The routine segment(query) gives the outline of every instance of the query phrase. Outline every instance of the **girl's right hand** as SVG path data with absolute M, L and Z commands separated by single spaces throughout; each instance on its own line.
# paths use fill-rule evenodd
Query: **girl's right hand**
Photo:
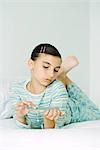
M 21 117 L 22 118 L 23 117 L 29 112 L 28 107 L 35 107 L 35 106 L 32 102 L 28 101 L 20 101 L 22 102 L 18 102 L 16 106 L 16 117 Z

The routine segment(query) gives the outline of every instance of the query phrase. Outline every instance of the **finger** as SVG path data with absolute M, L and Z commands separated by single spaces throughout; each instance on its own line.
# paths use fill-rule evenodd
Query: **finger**
M 63 116 L 65 113 L 62 111 L 60 111 L 60 114 L 58 115 Z
M 17 102 L 16 105 L 18 107 L 23 105 L 23 102 L 21 101 L 19 102 Z
M 28 106 L 31 106 L 31 103 L 28 101 L 22 101 L 23 103 L 24 104 Z
M 64 112 L 61 111 L 57 109 L 54 113 L 53 118 L 50 118 L 54 120 L 58 119 L 58 117 L 64 115 Z
M 23 103 L 27 105 L 29 107 L 34 107 L 37 106 L 30 101 L 23 101 Z
M 17 109 L 16 110 L 16 114 L 21 114 L 22 116 L 22 114 L 26 115 L 29 111 L 27 108 L 23 107 L 21 109 L 21 107 Z
M 51 120 L 55 119 L 54 118 L 57 114 L 57 113 L 56 109 L 50 109 L 47 115 L 46 114 L 46 118 L 50 119 Z
M 49 114 L 49 110 L 45 110 L 47 111 L 44 111 L 44 115 L 47 116 Z
M 55 109 L 56 109 L 58 115 L 60 116 L 64 115 L 64 112 L 58 109 L 60 108 L 56 107 Z
M 56 109 L 52 109 L 52 115 L 50 116 L 50 120 L 54 120 L 54 119 L 58 114 L 58 110 Z
M 22 106 L 20 106 L 16 107 L 16 110 L 26 109 L 28 107 L 24 105 Z

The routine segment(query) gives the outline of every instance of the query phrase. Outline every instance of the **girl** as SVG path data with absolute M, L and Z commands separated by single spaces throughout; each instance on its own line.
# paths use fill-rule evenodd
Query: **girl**
M 37 129 L 46 128 L 61 128 L 70 123 L 82 121 L 100 119 L 100 111 L 89 99 L 66 75 L 66 73 L 74 67 L 78 65 L 78 60 L 74 57 L 68 57 L 65 62 L 62 63 L 61 55 L 55 47 L 49 44 L 41 44 L 37 46 L 34 49 L 28 62 L 28 65 L 31 71 L 31 79 L 27 81 L 20 81 L 19 83 L 15 83 L 12 87 L 10 91 L 10 101 L 14 107 L 12 108 L 16 107 L 16 112 L 14 113 L 14 117 L 18 126 L 22 128 L 39 128 Z M 66 64 L 66 68 L 64 67 Z

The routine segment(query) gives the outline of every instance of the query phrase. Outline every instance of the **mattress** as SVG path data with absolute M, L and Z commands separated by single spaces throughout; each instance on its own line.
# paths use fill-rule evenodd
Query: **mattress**
M 0 122 L 0 150 L 86 150 L 100 150 L 100 120 L 94 121 L 89 121 L 78 123 L 76 123 L 68 125 L 62 129 L 19 129 L 15 124 L 13 119 L 1 119 Z

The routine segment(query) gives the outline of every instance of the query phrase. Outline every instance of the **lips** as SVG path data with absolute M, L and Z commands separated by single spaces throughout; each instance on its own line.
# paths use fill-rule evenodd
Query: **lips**
M 43 81 L 49 82 L 49 83 L 53 81 L 50 79 L 46 79 Z

